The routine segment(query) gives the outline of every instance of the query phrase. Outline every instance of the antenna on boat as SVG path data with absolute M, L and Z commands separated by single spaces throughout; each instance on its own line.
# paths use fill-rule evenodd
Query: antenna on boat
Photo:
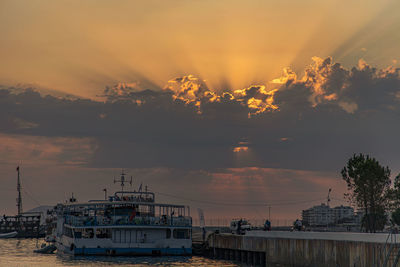
M 142 183 L 141 181 L 139 188 L 138 189 L 138 193 L 140 193 L 140 199 L 142 199 Z
M 105 188 L 103 189 L 104 193 L 104 199 L 107 200 L 107 189 Z
M 114 184 L 119 182 L 121 186 L 121 191 L 124 192 L 124 190 L 125 182 L 129 182 L 131 186 L 132 184 L 132 175 L 130 181 L 126 180 L 125 177 L 126 173 L 125 175 L 124 170 L 122 170 L 120 178 L 120 180 L 116 180 L 114 176 Z
M 72 203 L 76 202 L 76 198 L 74 196 L 73 191 L 71 194 L 71 198 L 69 200 L 70 203 Z
M 138 189 L 138 192 L 142 192 L 142 181 Z

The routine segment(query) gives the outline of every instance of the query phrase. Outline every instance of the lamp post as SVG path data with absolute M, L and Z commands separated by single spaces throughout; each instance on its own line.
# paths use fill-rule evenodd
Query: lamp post
M 329 215 L 330 205 L 329 207 L 330 199 L 330 194 L 332 190 L 330 187 L 328 191 L 327 201 L 327 205 L 326 218 L 326 226 L 327 224 L 326 230 L 328 231 L 329 226 L 329 222 L 328 217 L 329 219 Z

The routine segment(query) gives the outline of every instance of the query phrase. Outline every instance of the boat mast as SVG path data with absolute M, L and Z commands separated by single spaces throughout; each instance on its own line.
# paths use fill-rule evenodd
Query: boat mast
M 129 182 L 131 186 L 132 184 L 132 177 L 131 175 L 130 181 L 125 179 L 125 175 L 124 170 L 122 170 L 120 178 L 120 180 L 116 180 L 114 177 L 114 184 L 116 183 L 120 183 L 121 186 L 122 196 L 124 191 L 125 182 Z
M 19 166 L 16 168 L 17 172 L 17 186 L 18 196 L 17 201 L 18 215 L 19 217 L 22 213 L 22 200 L 21 191 L 20 174 L 20 168 Z

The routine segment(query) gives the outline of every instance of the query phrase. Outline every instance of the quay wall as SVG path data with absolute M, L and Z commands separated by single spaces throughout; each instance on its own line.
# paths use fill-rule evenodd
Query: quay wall
M 391 235 L 387 242 L 388 234 L 354 234 L 340 233 L 280 232 L 260 232 L 256 233 L 251 233 L 244 235 L 222 234 L 213 234 L 209 236 L 208 240 L 210 256 L 223 259 L 243 262 L 253 266 L 311 266 L 338 267 L 363 267 L 400 266 L 399 263 L 395 265 L 396 257 L 400 249 L 400 235 Z

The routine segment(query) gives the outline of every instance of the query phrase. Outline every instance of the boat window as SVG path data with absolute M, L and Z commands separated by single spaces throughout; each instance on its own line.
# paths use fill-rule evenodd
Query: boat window
M 115 229 L 112 238 L 113 236 L 113 242 L 116 243 L 127 243 L 136 242 L 136 234 L 135 230 L 125 229 Z
M 80 229 L 75 229 L 74 232 L 74 238 L 78 239 L 82 238 L 82 230 Z
M 190 233 L 189 229 L 174 229 L 173 233 L 173 237 L 176 239 L 189 239 L 190 237 Z
M 126 241 L 126 233 L 127 231 L 123 229 L 121 229 L 121 236 L 120 241 L 121 243 L 125 243 Z
M 92 238 L 94 237 L 94 233 L 93 228 L 85 228 L 84 230 L 83 228 L 82 237 L 85 238 Z
M 64 227 L 64 235 L 72 238 L 73 237 L 72 234 L 72 229 L 67 227 Z
M 113 242 L 117 243 L 121 243 L 121 233 L 120 229 L 115 229 L 113 235 Z
M 169 238 L 167 239 L 171 238 L 171 231 L 172 230 L 168 229 L 166 231 L 166 238 Z
M 111 230 L 109 229 L 98 228 L 97 230 L 96 228 L 96 238 L 111 238 Z
M 96 215 L 99 216 L 104 216 L 104 214 L 105 210 L 103 209 L 99 209 L 96 211 Z

